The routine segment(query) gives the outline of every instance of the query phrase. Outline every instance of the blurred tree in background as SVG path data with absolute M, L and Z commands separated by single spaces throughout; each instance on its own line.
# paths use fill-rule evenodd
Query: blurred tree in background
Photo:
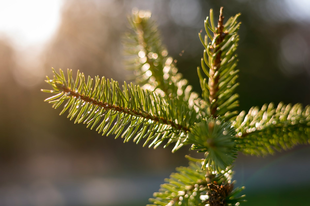
M 54 201 L 50 201 L 50 206 L 60 202 L 64 205 L 77 205 L 66 199 L 58 199 L 59 195 L 67 196 L 56 185 L 60 182 L 87 180 L 93 178 L 123 175 L 162 174 L 166 177 L 176 166 L 188 164 L 183 158 L 186 148 L 172 155 L 168 150 L 148 150 L 132 143 L 122 144 L 120 139 L 102 137 L 95 132 L 86 130 L 83 125 L 74 125 L 66 120 L 66 116 L 60 117 L 46 104 L 41 101 L 43 94 L 39 92 L 42 78 L 38 81 L 28 80 L 31 87 L 25 87 L 20 80 L 21 71 L 24 67 L 28 73 L 40 70 L 46 75 L 50 75 L 50 67 L 66 69 L 81 70 L 87 75 L 101 75 L 121 81 L 131 75 L 124 71 L 122 56 L 122 36 L 126 29 L 126 17 L 133 8 L 151 10 L 154 19 L 158 22 L 164 43 L 170 54 L 176 59 L 179 70 L 189 81 L 195 90 L 199 90 L 199 82 L 195 71 L 200 62 L 202 47 L 196 34 L 201 30 L 201 23 L 211 7 L 217 12 L 221 6 L 225 6 L 225 16 L 231 16 L 240 12 L 242 25 L 240 31 L 240 44 L 237 52 L 240 60 L 238 64 L 240 85 L 237 90 L 240 95 L 240 110 L 247 109 L 253 105 L 261 106 L 265 102 L 303 103 L 310 104 L 310 15 L 302 14 L 302 7 L 298 7 L 290 1 L 270 0 L 256 1 L 252 0 L 214 1 L 192 0 L 153 0 L 149 1 L 137 0 L 108 0 L 104 1 L 94 0 L 66 0 L 61 13 L 61 23 L 55 35 L 48 43 L 38 58 L 41 62 L 34 66 L 21 64 L 19 54 L 7 38 L 0 41 L 0 113 L 1 117 L 0 158 L 0 204 L 7 205 L 39 205 L 27 203 L 33 201 L 22 199 L 16 204 L 10 204 L 12 193 L 15 198 L 22 195 L 26 187 L 30 192 L 48 188 L 55 192 L 48 193 Z M 147 197 L 159 188 L 156 181 L 155 188 L 150 189 Z M 305 171 L 309 171 L 310 162 L 305 162 Z M 253 161 L 248 158 L 240 158 L 248 163 Z M 41 185 L 42 181 L 54 186 Z M 304 180 L 309 183 L 310 179 Z M 22 73 L 23 77 L 28 77 Z

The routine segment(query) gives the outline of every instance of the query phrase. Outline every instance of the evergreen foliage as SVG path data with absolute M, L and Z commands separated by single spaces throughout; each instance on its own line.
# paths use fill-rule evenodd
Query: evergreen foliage
M 124 45 L 125 47 L 125 52 L 127 59 L 126 63 L 128 70 L 134 70 L 136 75 L 134 77 L 135 82 L 148 90 L 155 91 L 162 96 L 170 97 L 171 99 L 176 98 L 185 101 L 191 100 L 189 106 L 193 106 L 194 101 L 199 96 L 195 93 L 191 92 L 192 86 L 188 85 L 188 81 L 186 79 L 182 79 L 182 75 L 178 71 L 174 64 L 173 58 L 168 56 L 168 52 L 161 43 L 160 36 L 155 22 L 150 19 L 152 13 L 145 11 L 134 11 L 132 16 L 128 18 L 131 26 L 132 30 L 125 35 Z
M 197 124 L 195 126 L 191 131 L 188 136 L 187 143 L 192 145 L 191 149 L 200 152 L 204 152 L 206 155 L 202 165 L 206 166 L 208 164 L 210 169 L 211 167 L 213 171 L 219 171 L 224 170 L 227 166 L 232 164 L 236 156 L 237 151 L 236 144 L 235 131 L 228 122 L 222 122 L 218 119 L 211 118 L 204 120 Z
M 235 52 L 238 45 L 237 43 L 239 39 L 237 32 L 241 24 L 237 22 L 238 14 L 234 17 L 231 17 L 224 25 L 223 21 L 225 16 L 221 15 L 220 16 L 217 27 L 215 27 L 212 9 L 210 12 L 210 18 L 207 17 L 204 24 L 206 34 L 203 39 L 201 33 L 199 33 L 199 37 L 204 48 L 203 57 L 201 60 L 201 67 L 207 78 L 204 78 L 201 73 L 200 68 L 197 68 L 199 78 L 202 91 L 202 96 L 207 104 L 206 111 L 207 115 L 215 117 L 220 116 L 226 120 L 228 120 L 236 115 L 237 111 L 231 111 L 238 106 L 238 94 L 234 94 L 234 90 L 239 85 L 236 82 L 238 70 L 236 70 L 237 56 Z
M 197 161 L 190 161 L 189 167 L 182 167 L 176 168 L 177 173 L 171 174 L 170 178 L 165 180 L 167 183 L 163 184 L 158 192 L 154 193 L 154 197 L 149 200 L 154 203 L 147 206 L 155 206 L 160 205 L 164 206 L 168 205 L 195 206 L 210 204 L 211 205 L 224 205 L 229 204 L 234 205 L 244 197 L 235 197 L 244 188 L 238 188 L 233 191 L 233 184 L 230 183 L 231 179 L 230 181 L 232 171 L 228 168 L 224 171 L 214 174 L 207 171 L 201 168 L 200 162 L 196 160 Z
M 183 102 L 168 98 L 161 97 L 154 92 L 141 89 L 140 86 L 124 83 L 121 89 L 116 81 L 102 77 L 101 80 L 97 75 L 94 79 L 90 77 L 86 81 L 83 73 L 78 72 L 75 80 L 72 76 L 72 70 L 67 70 L 68 75 L 67 79 L 61 69 L 59 73 L 53 70 L 55 75 L 53 79 L 48 79 L 45 81 L 52 86 L 54 90 L 42 90 L 46 92 L 55 93 L 57 94 L 46 99 L 49 103 L 53 103 L 53 108 L 58 108 L 62 103 L 66 102 L 60 114 L 68 110 L 68 117 L 71 120 L 75 119 L 74 123 L 84 123 L 91 129 L 96 128 L 96 131 L 105 135 L 116 134 L 116 138 L 120 136 L 127 142 L 132 138 L 138 144 L 142 139 L 146 139 L 144 145 L 149 143 L 149 147 L 157 147 L 167 139 L 166 146 L 173 142 L 175 143 L 174 151 L 181 147 L 186 138 L 187 134 L 193 124 L 200 120 L 196 112 L 192 107 L 191 109 Z M 180 110 L 175 110 L 174 106 L 178 106 Z
M 269 105 L 265 104 L 260 110 L 256 107 L 251 108 L 247 114 L 244 111 L 240 113 L 232 124 L 237 133 L 239 143 L 237 144 L 239 150 L 246 154 L 259 155 L 273 154 L 275 150 L 287 149 L 299 144 L 304 144 L 309 143 L 310 131 L 310 107 L 303 108 L 300 104 L 290 105 L 285 105 L 281 103 L 275 108 L 271 102 Z
M 197 69 L 202 92 L 201 98 L 195 93 L 191 91 L 191 87 L 178 71 L 172 59 L 162 44 L 156 25 L 150 18 L 151 14 L 145 11 L 134 11 L 129 20 L 132 30 L 126 34 L 125 45 L 126 60 L 128 67 L 134 71 L 137 76 L 136 81 L 137 85 L 124 83 L 121 87 L 118 82 L 104 77 L 85 78 L 85 74 L 78 72 L 74 79 L 71 70 L 67 70 L 67 77 L 62 70 L 54 71 L 53 79 L 47 78 L 46 82 L 51 85 L 52 90 L 41 90 L 54 95 L 45 100 L 57 108 L 64 104 L 61 114 L 68 112 L 68 118 L 76 123 L 82 123 L 104 135 L 115 134 L 115 138 L 122 137 L 126 143 L 131 140 L 137 143 L 144 141 L 143 146 L 156 147 L 163 143 L 165 147 L 170 144 L 174 144 L 173 152 L 185 145 L 191 145 L 190 149 L 205 154 L 202 159 L 187 157 L 190 161 L 189 167 L 177 167 L 177 172 L 172 174 L 150 200 L 150 206 L 161 205 L 171 206 L 176 205 L 188 206 L 205 205 L 215 206 L 220 205 L 238 205 L 244 200 L 240 193 L 243 188 L 233 189 L 231 167 L 236 157 L 238 151 L 248 154 L 263 155 L 272 153 L 276 150 L 287 149 L 297 144 L 310 143 L 310 107 L 303 108 L 299 103 L 293 106 L 280 103 L 276 108 L 271 104 L 265 105 L 260 109 L 256 107 L 251 108 L 248 113 L 243 111 L 239 114 L 235 110 L 238 105 L 238 95 L 234 92 L 238 84 L 236 80 L 238 76 L 236 51 L 239 38 L 237 33 L 240 25 L 237 20 L 239 14 L 230 18 L 225 24 L 222 7 L 216 27 L 212 10 L 204 23 L 206 35 L 198 34 L 204 48 L 203 57 L 201 61 L 201 68 Z

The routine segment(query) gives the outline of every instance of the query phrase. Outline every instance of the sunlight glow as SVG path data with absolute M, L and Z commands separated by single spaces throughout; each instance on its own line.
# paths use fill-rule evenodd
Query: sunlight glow
M 309 22 L 310 20 L 310 1 L 308 0 L 285 0 L 285 5 L 286 3 L 287 7 L 291 12 L 291 16 L 295 19 L 300 20 L 304 20 Z
M 38 0 L 9 0 L 0 0 L 0 35 L 4 35 L 9 37 L 18 47 L 22 47 L 39 44 L 44 42 L 48 40 L 53 34 L 57 28 L 59 24 L 60 20 L 60 9 L 64 0 L 44 0 L 46 1 Z

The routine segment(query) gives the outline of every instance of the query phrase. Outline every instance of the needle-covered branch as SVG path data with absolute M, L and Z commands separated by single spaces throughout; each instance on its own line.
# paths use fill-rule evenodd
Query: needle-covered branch
M 223 205 L 234 205 L 238 202 L 242 202 L 244 196 L 240 196 L 240 192 L 244 189 L 240 188 L 233 189 L 233 185 L 231 181 L 232 170 L 228 169 L 219 173 L 209 173 L 204 169 L 202 169 L 202 161 L 194 160 L 197 162 L 190 161 L 189 167 L 178 167 L 176 173 L 171 174 L 170 178 L 165 180 L 166 183 L 161 185 L 159 192 L 154 193 L 154 198 L 149 199 L 153 204 L 147 206 L 203 206 L 209 204 L 210 206 Z
M 127 35 L 125 46 L 127 63 L 137 74 L 137 83 L 142 86 L 124 83 L 121 87 L 117 81 L 103 77 L 85 78 L 83 73 L 78 72 L 76 78 L 73 78 L 71 69 L 67 71 L 67 77 L 61 69 L 58 74 L 55 70 L 53 79 L 47 78 L 46 82 L 51 85 L 52 90 L 42 90 L 53 95 L 45 100 L 57 108 L 63 105 L 62 114 L 68 111 L 68 117 L 76 123 L 82 123 L 104 135 L 114 134 L 116 138 L 120 136 L 127 142 L 131 140 L 137 143 L 144 141 L 144 145 L 155 148 L 162 144 L 167 145 L 174 144 L 173 152 L 185 145 L 191 145 L 190 149 L 204 153 L 204 158 L 198 160 L 190 156 L 190 167 L 178 167 L 176 172 L 170 176 L 151 200 L 151 206 L 218 206 L 239 205 L 242 199 L 238 194 L 242 189 L 233 189 L 230 169 L 239 151 L 247 154 L 264 155 L 279 150 L 290 148 L 297 144 L 310 143 L 310 106 L 303 108 L 298 104 L 293 106 L 280 104 L 275 108 L 273 104 L 265 105 L 260 109 L 256 107 L 252 108 L 248 113 L 242 112 L 237 116 L 235 109 L 238 105 L 238 96 L 235 92 L 238 69 L 236 70 L 237 60 L 235 52 L 238 44 L 239 37 L 237 32 L 241 24 L 237 22 L 238 14 L 224 22 L 223 8 L 221 8 L 218 23 L 215 23 L 212 10 L 204 23 L 206 33 L 204 37 L 199 32 L 199 37 L 204 48 L 201 66 L 198 70 L 198 75 L 202 91 L 202 100 L 193 92 L 187 82 L 178 71 L 172 58 L 168 56 L 168 52 L 162 45 L 155 23 L 150 20 L 150 12 L 142 11 L 135 11 L 129 19 L 132 29 Z
M 210 19 L 208 16 L 205 21 L 205 28 L 206 34 L 203 39 L 200 31 L 199 36 L 201 42 L 205 49 L 203 53 L 203 57 L 201 60 L 201 68 L 198 68 L 198 74 L 202 91 L 202 95 L 207 104 L 207 114 L 216 117 L 220 116 L 225 119 L 228 120 L 235 116 L 237 112 L 232 110 L 238 106 L 238 95 L 233 92 L 238 85 L 236 81 L 238 70 L 236 70 L 237 56 L 235 53 L 238 43 L 239 38 L 237 32 L 241 24 L 237 22 L 238 14 L 234 17 L 232 17 L 224 24 L 223 8 L 221 8 L 217 27 L 215 29 L 213 17 L 213 10 L 210 11 Z M 201 74 L 201 69 L 205 75 L 205 77 Z
M 126 143 L 131 139 L 138 143 L 143 139 L 145 139 L 144 145 L 149 144 L 149 147 L 156 147 L 165 141 L 165 144 L 175 143 L 174 151 L 182 146 L 191 127 L 197 119 L 197 115 L 194 109 L 190 109 L 179 101 L 175 102 L 173 99 L 167 99 L 147 90 L 144 90 L 137 86 L 125 83 L 121 89 L 117 81 L 96 77 L 94 79 L 89 76 L 86 82 L 84 74 L 78 72 L 75 80 L 73 79 L 71 70 L 69 70 L 67 79 L 61 69 L 59 74 L 54 69 L 54 76 L 52 80 L 48 78 L 46 82 L 50 84 L 53 88 L 52 90 L 42 90 L 49 93 L 54 93 L 55 95 L 46 99 L 50 103 L 52 103 L 54 108 L 58 107 L 66 101 L 60 114 L 68 110 L 68 117 L 71 120 L 75 118 L 75 123 L 81 123 L 86 124 L 91 129 L 96 128 L 97 131 L 103 135 L 116 134 L 116 138 L 121 135 Z M 177 111 L 174 107 L 178 107 Z
M 194 102 L 199 103 L 198 96 L 199 95 L 192 91 L 192 86 L 188 85 L 188 81 L 182 78 L 182 74 L 178 73 L 178 70 L 175 65 L 173 58 L 168 56 L 168 52 L 161 43 L 160 35 L 154 21 L 150 19 L 151 13 L 147 11 L 134 11 L 132 16 L 128 19 L 131 25 L 131 31 L 127 33 L 124 43 L 127 60 L 127 67 L 132 70 L 134 70 L 136 74 L 135 78 L 136 82 L 148 90 L 155 91 L 159 94 L 171 98 L 177 98 L 182 101 L 189 101 L 189 106 L 193 106 Z
M 303 108 L 300 104 L 290 105 L 285 105 L 281 103 L 276 107 L 272 104 L 262 106 L 262 108 L 255 107 L 251 108 L 247 114 L 244 111 L 240 113 L 232 124 L 236 130 L 236 133 L 238 138 L 238 142 L 237 146 L 243 153 L 255 155 L 261 155 L 272 154 L 276 150 L 288 149 L 298 144 L 305 144 L 310 143 L 310 107 Z
M 199 123 L 195 125 L 192 129 L 186 142 L 192 145 L 191 149 L 196 151 L 205 153 L 204 166 L 208 165 L 208 168 L 214 171 L 220 171 L 224 170 L 231 165 L 234 161 L 237 155 L 236 141 L 235 135 L 235 131 L 228 122 L 223 122 L 218 119 L 210 118 L 209 119 L 203 120 Z

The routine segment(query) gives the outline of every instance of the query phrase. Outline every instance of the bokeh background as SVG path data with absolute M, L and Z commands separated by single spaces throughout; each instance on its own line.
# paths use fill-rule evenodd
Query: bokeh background
M 130 206 L 145 205 L 153 194 L 177 166 L 187 166 L 187 161 L 183 156 L 188 153 L 188 148 L 184 148 L 174 154 L 161 148 L 154 150 L 131 143 L 122 144 L 122 139 L 114 140 L 113 136 L 103 137 L 95 132 L 86 129 L 84 125 L 75 125 L 48 105 L 42 101 L 49 95 L 40 92 L 40 88 L 48 88 L 44 81 L 46 75 L 51 75 L 51 67 L 84 71 L 88 75 L 98 75 L 123 81 L 131 74 L 123 66 L 122 49 L 122 36 L 128 29 L 127 18 L 133 8 L 150 10 L 160 29 L 163 41 L 172 57 L 177 60 L 177 66 L 197 92 L 200 92 L 196 70 L 202 55 L 202 48 L 197 34 L 203 27 L 203 20 L 208 15 L 209 9 L 213 8 L 217 17 L 220 6 L 224 6 L 224 16 L 229 17 L 240 12 L 242 24 L 240 31 L 239 57 L 240 85 L 237 91 L 240 95 L 240 110 L 247 110 L 252 106 L 261 106 L 265 103 L 275 102 L 310 104 L 310 0 L 304 0 L 149 0 L 27 0 L 0 0 L 0 206 Z M 239 186 L 245 185 L 248 202 L 244 205 L 254 206 L 259 205 L 309 205 L 308 197 L 310 190 L 310 146 L 306 145 L 265 157 L 255 157 L 239 154 L 236 162 L 234 178 Z

